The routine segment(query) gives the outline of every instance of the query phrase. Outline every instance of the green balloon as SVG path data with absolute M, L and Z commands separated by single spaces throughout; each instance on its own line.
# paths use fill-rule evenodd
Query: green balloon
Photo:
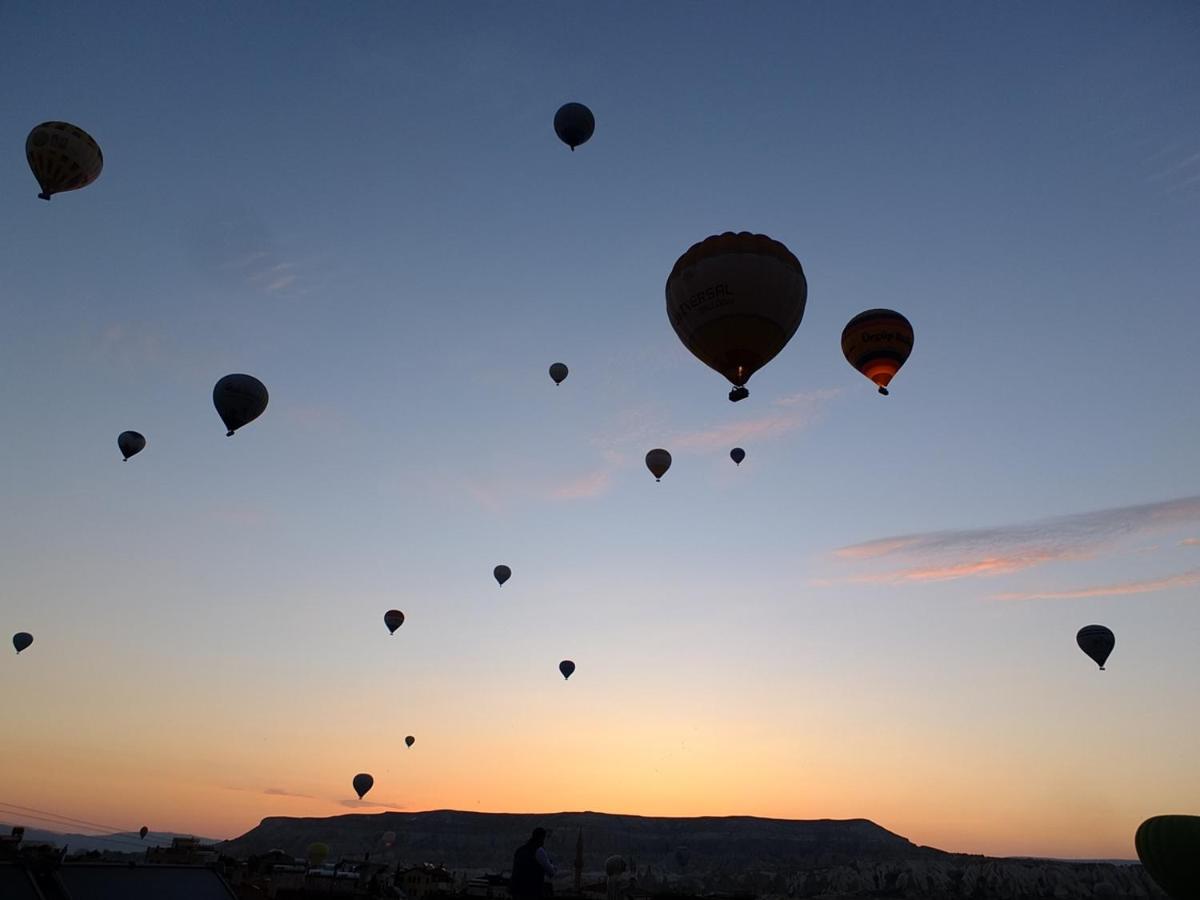
M 1176 815 L 1163 815 L 1149 818 L 1140 825 L 1135 836 L 1135 846 L 1143 866 L 1157 884 L 1174 900 L 1192 900 L 1200 896 L 1200 816 Z
M 329 855 L 330 849 L 326 843 L 316 842 L 309 845 L 307 852 L 308 861 L 312 866 L 319 867 Z

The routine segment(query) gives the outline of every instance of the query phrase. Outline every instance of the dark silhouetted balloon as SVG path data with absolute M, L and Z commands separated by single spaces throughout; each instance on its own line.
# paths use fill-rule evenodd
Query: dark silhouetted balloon
M 147 826 L 143 825 L 139 830 L 140 838 L 144 840 L 147 835 L 149 830 Z
M 396 839 L 396 835 L 394 831 L 387 831 L 382 836 L 383 843 L 388 847 L 391 847 L 394 843 Z
M 681 868 L 686 868 L 688 862 L 690 858 L 690 852 L 687 846 L 680 846 L 675 852 L 675 859 Z
M 1149 818 L 1138 827 L 1135 836 L 1135 845 L 1138 856 L 1144 867 L 1161 889 L 1175 900 L 1195 900 L 1200 897 L 1200 816 L 1180 815 L 1163 815 Z
M 397 629 L 404 623 L 405 617 L 402 611 L 393 609 L 385 612 L 384 619 L 385 624 L 391 634 L 394 634 Z
M 33 642 L 33 638 L 31 634 L 24 632 L 19 632 L 13 635 L 12 642 L 15 649 L 18 654 L 29 647 Z
M 807 284 L 801 264 L 785 245 L 764 235 L 726 232 L 695 244 L 678 258 L 667 280 L 665 293 L 668 318 L 679 339 L 698 359 L 728 379 L 734 386 L 728 397 L 735 402 L 749 396 L 745 385 L 754 373 L 771 361 L 789 342 L 803 318 L 807 296 Z
M 415 737 L 411 735 L 405 737 L 405 742 L 406 746 L 411 748 L 415 742 Z
M 330 849 L 327 844 L 320 842 L 314 842 L 309 845 L 307 849 L 307 857 L 309 864 L 315 867 L 319 867 L 329 855 Z
M 142 451 L 146 445 L 146 439 L 140 433 L 133 431 L 124 431 L 118 437 L 118 447 L 123 456 L 123 461 L 127 461 L 131 457 Z
M 1088 625 L 1079 630 L 1077 634 L 1077 644 L 1083 652 L 1096 662 L 1100 670 L 1104 670 L 1105 664 L 1115 645 L 1115 637 L 1112 631 L 1103 625 Z
M 661 481 L 661 477 L 667 472 L 671 465 L 672 461 L 670 453 L 664 449 L 658 448 L 650 451 L 646 454 L 645 461 L 646 465 L 649 470 L 655 477 L 657 481 Z
M 595 121 L 591 110 L 583 104 L 572 102 L 560 107 L 554 116 L 554 129 L 557 136 L 573 150 L 591 138 L 595 128 Z
M 493 572 L 495 580 L 497 581 L 499 585 L 503 585 L 512 575 L 511 569 L 506 565 L 501 564 L 496 566 Z
M 745 450 L 739 447 L 735 447 L 730 452 L 730 457 L 739 467 L 746 455 Z
M 565 679 L 569 679 L 576 669 L 576 666 L 574 662 L 570 660 L 564 660 L 559 663 L 559 670 Z
M 27 161 L 41 188 L 40 198 L 49 201 L 54 194 L 83 188 L 97 179 L 103 167 L 103 155 L 99 146 L 93 138 L 77 126 L 63 122 L 52 121 L 40 124 L 31 131 L 26 142 Z
M 889 392 L 887 386 L 910 355 L 914 342 L 914 333 L 911 325 L 903 314 L 887 309 L 872 309 L 857 315 L 844 327 L 841 340 L 843 353 L 850 364 L 877 385 L 879 393 L 886 396 Z
M 625 872 L 627 868 L 627 864 L 624 858 L 618 855 L 612 855 L 607 858 L 605 862 L 605 868 L 606 876 L 610 878 L 619 876 Z
M 269 397 L 267 389 L 262 382 L 252 376 L 244 374 L 230 374 L 220 379 L 216 384 L 213 391 L 213 401 L 218 413 L 228 430 L 226 436 L 232 436 L 236 430 L 259 417 L 267 406 Z
M 372 775 L 365 773 L 360 773 L 354 776 L 352 783 L 354 789 L 359 799 L 372 789 L 374 781 Z
M 549 372 L 550 376 L 556 385 L 560 384 L 568 377 L 568 368 L 564 363 L 556 362 L 549 367 Z

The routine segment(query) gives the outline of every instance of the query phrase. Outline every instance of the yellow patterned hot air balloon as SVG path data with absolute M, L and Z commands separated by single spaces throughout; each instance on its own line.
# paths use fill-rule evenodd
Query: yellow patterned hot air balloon
M 37 125 L 29 134 L 26 144 L 27 160 L 41 188 L 40 198 L 49 201 L 53 194 L 74 190 L 87 186 L 98 178 L 103 166 L 103 155 L 97 142 L 81 128 L 66 122 L 51 121 Z
M 896 311 L 885 309 L 872 309 L 857 315 L 844 327 L 841 340 L 843 353 L 850 364 L 878 386 L 879 393 L 886 396 L 888 392 L 887 386 L 910 355 L 914 341 L 914 332 L 908 319 Z

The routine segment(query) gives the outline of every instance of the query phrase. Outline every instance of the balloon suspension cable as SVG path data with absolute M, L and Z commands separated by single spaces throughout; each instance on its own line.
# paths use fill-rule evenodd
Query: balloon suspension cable
M 889 392 L 887 388 L 880 386 L 878 389 L 880 394 L 884 396 L 888 396 Z

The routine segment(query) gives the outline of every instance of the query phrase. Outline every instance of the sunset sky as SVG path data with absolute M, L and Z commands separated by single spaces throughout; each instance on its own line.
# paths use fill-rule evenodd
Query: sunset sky
M 0 407 L 7 430 L 0 447 L 0 821 L 67 830 L 55 817 L 231 838 L 269 816 L 428 809 L 867 818 L 920 844 L 998 855 L 1133 857 L 1133 830 L 1150 814 L 1200 812 L 1200 365 L 1200 7 L 1193 3 L 215 3 L 41 4 L 0 4 Z M 726 382 L 683 349 L 666 319 L 662 288 L 676 258 L 694 242 L 726 229 L 763 232 L 787 244 L 808 273 L 808 311 L 792 342 L 731 405 Z M 101 143 L 106 165 L 95 185 L 43 202 L 22 153 L 28 130 L 50 118 L 78 123 Z M 902 310 L 916 329 L 915 351 L 885 399 L 841 357 L 839 332 L 854 314 L 877 305 Z M 213 382 L 230 371 L 255 374 L 272 392 L 266 414 L 228 440 L 210 401 Z M 553 112 L 571 99 L 594 109 L 596 136 L 573 154 L 554 137 Z M 1076 648 L 1077 629 L 1105 623 L 1118 641 L 1105 673 Z M 146 434 L 148 449 L 123 465 L 115 438 L 125 428 Z M 646 450 L 663 446 L 675 464 L 659 485 L 642 466 Z M 377 784 L 361 803 L 349 783 L 362 770 Z M 394 637 L 382 625 L 389 606 L 408 616 Z M 35 635 L 19 658 L 6 643 L 16 630 Z M 572 372 L 556 389 L 546 367 L 561 359 Z M 501 562 L 515 573 L 501 589 L 490 573 Z M 569 683 L 556 670 L 563 657 L 579 664 Z M 25 820 L 6 803 L 53 814 Z

